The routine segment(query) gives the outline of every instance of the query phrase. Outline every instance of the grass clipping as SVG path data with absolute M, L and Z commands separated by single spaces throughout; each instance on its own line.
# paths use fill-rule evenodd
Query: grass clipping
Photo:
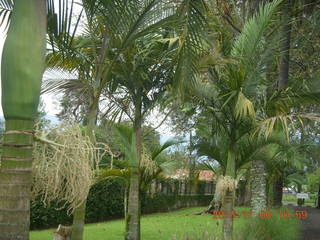
M 83 127 L 76 124 L 64 122 L 57 127 L 48 131 L 36 132 L 36 138 L 34 150 L 33 174 L 33 186 L 32 191 L 33 197 L 40 196 L 45 206 L 52 201 L 60 201 L 64 203 L 63 207 L 68 206 L 68 212 L 71 213 L 85 201 L 88 195 L 91 186 L 94 182 L 95 176 L 95 172 L 104 153 L 106 152 L 105 147 L 97 148 L 95 142 L 90 140 L 84 133 Z

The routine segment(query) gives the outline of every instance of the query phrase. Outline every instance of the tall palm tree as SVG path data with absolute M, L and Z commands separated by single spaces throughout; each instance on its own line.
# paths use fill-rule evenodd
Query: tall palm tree
M 34 121 L 37 116 L 37 111 L 40 94 L 40 88 L 44 67 L 46 23 L 46 5 L 45 1 L 39 0 L 33 0 L 29 1 L 14 1 L 13 11 L 11 15 L 10 24 L 4 46 L 2 57 L 1 73 L 2 91 L 2 104 L 5 120 L 5 135 L 3 143 L 3 152 L 1 158 L 0 181 L 0 239 L 20 239 L 25 240 L 29 239 L 30 211 L 30 195 L 32 175 L 31 171 L 33 143 L 33 133 Z M 7 7 L 12 7 L 12 2 L 7 0 Z
M 214 120 L 216 128 L 228 136 L 228 149 L 226 153 L 225 168 L 225 176 L 234 181 L 236 177 L 236 167 L 239 160 L 239 155 L 240 147 L 239 142 L 243 136 L 252 132 L 256 125 L 256 121 L 257 101 L 255 99 L 262 93 L 261 84 L 262 78 L 261 73 L 265 59 L 263 53 L 265 51 L 264 38 L 266 32 L 271 23 L 274 15 L 278 8 L 279 0 L 274 2 L 264 5 L 256 15 L 245 23 L 240 34 L 237 36 L 235 41 L 223 30 L 220 34 L 224 41 L 221 45 L 221 49 L 213 47 L 213 54 L 205 58 L 202 63 L 207 66 L 208 72 L 207 83 L 198 87 L 198 96 L 204 95 L 209 97 L 211 105 L 211 116 Z M 224 210 L 231 213 L 233 209 L 233 204 L 234 188 L 230 187 L 226 192 L 223 203 Z M 232 230 L 233 226 L 232 219 L 229 215 L 224 221 L 224 240 L 232 239 Z
M 149 151 L 145 148 L 143 149 L 141 159 L 141 163 L 139 167 L 140 176 L 139 187 L 139 196 L 142 190 L 147 190 L 151 185 L 152 181 L 158 177 L 162 173 L 171 173 L 177 169 L 177 163 L 173 160 L 162 157 L 162 152 L 174 145 L 182 142 L 173 139 L 168 141 L 158 146 L 152 147 Z M 136 166 L 138 159 L 138 155 L 136 151 L 136 141 L 134 132 L 133 128 L 122 125 L 117 125 L 116 128 L 124 152 L 125 158 L 121 163 L 121 165 L 126 167 L 123 169 L 105 169 L 100 171 L 99 176 L 99 180 L 102 180 L 110 178 L 120 178 L 124 180 L 126 187 L 130 186 L 130 182 L 132 171 L 132 166 Z M 125 215 L 126 220 L 128 216 L 127 207 L 127 200 L 124 203 Z M 139 207 L 140 205 L 140 197 L 139 200 Z
M 290 109 L 299 101 L 310 99 L 315 102 L 317 93 L 313 94 L 309 93 L 309 97 L 305 98 L 305 93 L 293 91 L 282 91 L 269 96 L 266 91 L 268 87 L 266 79 L 265 67 L 268 60 L 266 34 L 273 21 L 275 14 L 279 8 L 280 1 L 274 1 L 261 6 L 256 14 L 246 22 L 234 40 L 234 33 L 230 34 L 223 28 L 219 29 L 213 38 L 220 41 L 212 46 L 212 54 L 204 57 L 201 63 L 204 67 L 202 81 L 193 90 L 193 98 L 204 105 L 208 114 L 201 117 L 205 119 L 212 118 L 214 122 L 214 129 L 224 135 L 228 136 L 228 140 L 224 143 L 227 147 L 224 160 L 225 174 L 229 182 L 235 181 L 237 164 L 240 160 L 239 155 L 241 138 L 247 135 L 259 135 L 269 139 L 277 135 L 278 129 L 288 129 L 288 124 L 293 117 L 319 119 L 309 114 L 290 114 Z M 266 206 L 263 202 L 266 197 L 265 190 L 266 184 L 264 175 L 261 180 L 253 182 L 253 187 L 257 191 L 259 198 L 254 199 L 256 203 L 255 214 L 262 208 Z M 224 199 L 224 210 L 232 213 L 234 188 L 228 187 Z M 224 221 L 224 239 L 232 239 L 232 217 L 227 217 Z M 217 21 L 212 17 L 211 23 L 219 26 Z M 197 107 L 197 112 L 201 112 L 201 108 Z M 285 131 L 282 137 L 286 136 Z
M 84 124 L 87 125 L 87 132 L 90 137 L 96 124 L 101 94 L 107 87 L 114 78 L 113 72 L 117 67 L 116 63 L 123 53 L 134 43 L 136 39 L 148 35 L 163 18 L 153 19 L 159 11 L 160 7 L 159 2 L 155 1 L 148 1 L 144 2 L 132 1 L 128 4 L 122 1 L 94 1 L 84 0 L 82 5 L 86 20 L 84 27 L 83 34 L 77 35 L 77 29 L 80 18 L 80 16 L 74 31 L 69 33 L 67 38 L 64 33 L 56 37 L 53 33 L 49 34 L 53 49 L 47 56 L 47 61 L 48 67 L 59 69 L 78 75 L 77 79 L 53 79 L 46 82 L 45 91 L 59 91 L 63 90 L 82 98 L 82 102 L 79 103 L 84 111 Z M 73 228 L 72 239 L 82 239 L 85 214 L 85 202 L 80 208 L 75 210 L 74 215 L 74 224 Z
M 69 80 L 64 79 L 48 81 L 45 89 L 55 90 L 68 89 L 79 95 L 84 97 L 84 102 L 79 103 L 89 110 L 85 115 L 88 123 L 96 121 L 100 99 L 103 93 L 108 99 L 112 97 L 114 91 L 128 87 L 129 91 L 120 93 L 129 96 L 134 106 L 134 124 L 137 142 L 137 153 L 141 152 L 141 131 L 143 104 L 153 105 L 155 96 L 164 89 L 160 86 L 164 80 L 168 80 L 163 76 L 175 73 L 175 79 L 193 80 L 192 76 L 195 71 L 195 60 L 201 49 L 201 41 L 199 37 L 203 23 L 201 12 L 196 10 L 203 8 L 203 1 L 183 1 L 178 5 L 167 3 L 165 4 L 161 1 L 140 1 L 136 0 L 126 1 L 101 1 L 83 0 L 83 10 L 86 20 L 82 34 L 77 34 L 76 30 L 68 34 L 53 35 L 49 34 L 53 47 L 51 53 L 47 54 L 48 66 L 75 73 L 79 77 Z M 138 185 L 137 171 L 133 171 L 132 178 L 132 190 L 129 194 L 129 210 L 133 212 L 134 217 L 128 219 L 135 222 L 138 217 L 138 202 L 130 200 L 130 198 L 135 199 L 138 190 L 134 190 Z M 139 225 L 135 223 L 128 223 L 128 232 L 132 232 L 133 236 L 127 239 L 139 239 Z M 169 61 L 169 66 L 165 66 L 165 52 L 169 48 L 173 49 L 170 54 L 176 65 Z M 146 95 L 144 87 L 153 92 L 150 100 Z M 157 57 L 148 56 L 144 47 L 153 54 L 161 54 Z M 141 62 L 142 56 L 148 57 L 150 61 Z M 153 69 L 149 74 L 145 71 L 147 66 Z M 121 105 L 120 99 L 116 99 L 116 104 Z M 137 50 L 144 54 L 137 56 Z M 155 59 L 160 61 L 157 67 Z M 178 23 L 185 23 L 182 28 Z M 76 28 L 80 20 L 78 17 Z M 84 213 L 80 216 L 84 220 Z M 90 103 L 85 101 L 90 98 Z M 200 27 L 195 25 L 201 23 Z M 168 67 L 166 71 L 163 67 Z

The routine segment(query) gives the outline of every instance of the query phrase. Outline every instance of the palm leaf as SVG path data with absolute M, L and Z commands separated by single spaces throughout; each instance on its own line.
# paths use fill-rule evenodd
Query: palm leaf
M 184 141 L 177 140 L 173 139 L 169 140 L 168 140 L 163 144 L 159 146 L 152 150 L 151 158 L 154 160 L 165 150 L 170 147 L 177 144 L 183 143 Z
M 281 114 L 263 120 L 259 122 L 254 134 L 258 134 L 259 136 L 263 136 L 267 138 L 277 129 L 284 129 L 288 140 L 289 140 L 289 136 L 288 127 L 289 123 L 295 123 L 295 121 L 299 123 L 303 126 L 303 120 L 310 120 L 318 122 L 320 122 L 320 115 L 316 113 L 294 113 L 290 114 Z
M 201 58 L 205 53 L 208 45 L 206 40 L 207 32 L 207 22 L 205 17 L 207 9 L 205 1 L 199 0 L 183 0 L 180 5 L 177 11 L 178 19 L 179 17 L 178 23 L 180 27 L 176 31 L 179 38 L 179 43 L 177 51 L 176 60 L 175 79 L 177 80 L 175 87 L 179 90 L 182 95 L 185 90 L 194 85 L 196 81 L 196 77 L 199 73 L 199 63 Z
M 263 59 L 264 53 L 268 48 L 266 47 L 265 34 L 266 32 L 273 22 L 272 20 L 276 13 L 282 0 L 276 0 L 269 3 L 260 6 L 259 10 L 254 17 L 250 18 L 245 24 L 241 33 L 237 38 L 231 51 L 231 55 L 239 60 L 243 69 L 242 71 L 246 74 L 243 84 L 244 91 L 252 92 L 256 91 L 257 83 L 263 79 L 257 76 L 261 76 L 261 72 L 265 70 L 265 65 Z
M 255 110 L 252 102 L 241 92 L 238 93 L 238 98 L 235 107 L 235 115 L 239 118 L 244 118 L 248 117 L 254 119 L 256 114 L 255 115 Z
M 10 20 L 11 14 L 13 7 L 13 0 L 0 0 L 0 25 L 1 27 L 4 26 L 4 31 L 6 31 L 8 27 Z
M 140 162 L 136 149 L 136 144 L 135 135 L 133 129 L 127 126 L 119 124 L 115 126 L 116 131 L 119 137 L 121 143 L 124 149 L 125 155 L 128 160 L 128 166 L 138 168 L 139 166 L 139 162 Z
M 95 182 L 97 183 L 107 179 L 114 179 L 118 178 L 124 180 L 125 182 L 129 182 L 130 174 L 130 169 L 101 169 L 103 170 L 99 170 L 99 173 L 98 171 L 97 176 Z

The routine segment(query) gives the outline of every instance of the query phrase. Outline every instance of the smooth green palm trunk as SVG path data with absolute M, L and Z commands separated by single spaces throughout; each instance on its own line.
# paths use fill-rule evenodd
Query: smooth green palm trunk
M 86 204 L 86 200 L 83 204 L 76 209 L 75 210 L 73 215 L 73 219 L 72 230 L 71 240 L 82 240 L 83 238 L 84 227 L 85 221 Z
M 86 204 L 86 200 L 76 209 L 75 210 L 73 216 L 73 220 L 72 229 L 71 240 L 82 240 L 83 238 L 84 228 L 85 222 Z M 97 115 L 98 107 L 98 98 L 95 98 L 92 102 L 92 104 L 88 112 L 87 118 L 86 121 L 86 133 L 93 142 L 94 140 L 94 128 L 96 124 Z
M 136 142 L 136 150 L 138 157 L 138 162 L 134 163 L 131 167 L 130 182 L 129 188 L 128 205 L 128 209 L 126 221 L 126 227 L 125 240 L 140 240 L 140 181 L 140 172 L 139 168 L 142 149 L 142 141 L 141 128 L 142 124 L 141 101 L 137 100 L 135 104 L 135 114 L 134 131 Z
M 283 174 L 281 171 L 280 175 L 281 174 L 276 180 L 271 187 L 273 191 L 273 194 L 272 207 L 281 207 L 282 205 L 283 187 L 284 182 L 283 179 Z
M 131 170 L 130 185 L 129 191 L 128 206 L 128 211 L 126 217 L 126 229 L 125 240 L 139 240 L 140 238 L 140 210 L 139 187 L 140 183 L 139 178 L 139 169 L 137 168 L 132 168 Z

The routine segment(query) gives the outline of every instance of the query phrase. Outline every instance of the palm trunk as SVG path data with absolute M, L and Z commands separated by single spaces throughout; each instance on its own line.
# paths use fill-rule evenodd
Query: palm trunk
M 4 136 L 3 151 L 1 159 L 0 190 L 0 240 L 15 239 L 29 239 L 30 211 L 30 202 L 32 175 L 31 176 L 32 162 L 33 138 L 32 130 L 35 122 L 26 120 L 6 120 L 6 131 Z
M 251 200 L 252 212 L 253 216 L 258 216 L 262 210 L 266 210 L 267 206 L 267 203 L 266 198 L 267 200 L 266 191 L 266 186 L 267 182 L 266 177 L 267 176 L 265 162 L 260 160 L 256 160 L 252 162 L 251 174 L 252 180 L 251 185 L 252 183 L 252 195 Z
M 232 213 L 234 209 L 234 203 L 235 193 L 234 191 L 230 191 L 228 190 L 225 195 L 223 201 L 223 211 L 226 215 L 225 216 L 223 226 L 223 240 L 232 240 L 233 238 L 233 218 Z M 231 178 L 235 179 L 236 171 L 236 157 L 235 146 L 231 146 L 228 155 L 226 172 L 226 176 L 230 176 Z
M 134 166 L 131 166 L 130 184 L 129 188 L 128 205 L 128 211 L 126 221 L 126 227 L 125 240 L 140 240 L 140 181 L 140 169 L 139 171 L 141 153 L 142 149 L 142 142 L 141 129 L 142 121 L 141 104 L 141 100 L 137 100 L 135 106 L 134 131 L 136 142 L 136 150 L 138 157 L 139 162 L 134 164 Z
M 73 216 L 73 220 L 72 231 L 71 240 L 83 240 L 83 235 L 85 222 L 86 204 L 86 200 L 76 209 L 75 210 Z M 87 126 L 86 130 L 86 134 L 90 137 L 91 141 L 94 141 L 94 135 L 93 131 L 96 124 L 98 108 L 98 98 L 94 98 L 90 107 L 86 121 L 86 126 Z
M 224 198 L 223 209 L 223 211 L 225 214 L 224 222 L 223 227 L 223 240 L 232 240 L 233 238 L 233 220 L 232 213 L 234 209 L 234 192 L 228 190 Z
M 291 5 L 293 4 L 293 0 L 286 0 L 281 10 L 281 12 L 283 24 L 281 31 L 281 35 L 280 54 L 281 54 L 280 59 L 279 71 L 278 88 L 279 90 L 284 88 L 288 86 L 289 70 L 290 50 L 291 34 L 291 30 L 292 26 L 291 21 Z
M 125 186 L 124 199 L 124 218 L 127 219 L 127 215 L 128 201 L 128 186 Z
M 274 204 L 274 184 L 275 184 L 273 179 L 269 179 L 268 178 L 266 187 L 267 197 L 267 208 L 272 208 Z
M 126 221 L 126 229 L 125 240 L 139 240 L 140 238 L 140 216 L 139 201 L 140 203 L 139 194 L 139 169 L 137 168 L 132 168 L 131 170 L 130 185 L 129 190 L 128 207 L 128 211 Z
M 14 8 L 11 17 L 10 25 L 3 50 L 1 68 L 2 96 L 2 106 L 5 119 L 5 132 L 1 159 L 0 180 L 0 240 L 29 240 L 30 212 L 30 202 L 32 175 L 33 130 L 39 101 L 41 80 L 44 68 L 46 21 L 46 8 L 45 1 L 41 0 L 30 0 L 28 1 L 14 1 Z
M 272 203 L 273 207 L 281 207 L 282 205 L 283 186 L 283 177 L 282 175 L 274 182 L 273 187 L 273 199 Z
M 77 209 L 75 209 L 73 216 L 72 232 L 71 236 L 71 240 L 82 240 L 83 238 L 84 227 L 85 221 L 86 204 L 86 200 L 84 203 L 80 205 Z
M 319 184 L 318 197 L 317 202 L 317 206 L 316 207 L 320 209 L 320 186 Z
M 264 0 L 249 0 L 249 17 L 252 17 L 257 11 L 259 7 L 259 5 L 260 5 L 266 1 Z
M 251 198 L 252 195 L 251 190 L 251 185 L 250 181 L 247 181 L 247 183 L 245 187 L 245 191 L 244 202 L 244 206 L 250 206 Z
M 86 133 L 93 142 L 94 140 L 94 135 L 93 131 L 96 125 L 99 105 L 99 101 L 102 88 L 96 89 L 95 90 L 92 96 L 91 103 L 87 116 L 84 123 L 87 127 Z M 84 227 L 85 221 L 86 201 L 77 209 L 75 209 L 73 222 L 72 235 L 72 240 L 82 240 L 83 238 Z M 101 81 L 103 73 L 104 65 L 103 65 L 106 55 L 106 49 L 108 42 L 108 36 L 107 27 L 105 29 L 99 56 L 96 61 L 96 76 L 95 80 L 97 83 Z

